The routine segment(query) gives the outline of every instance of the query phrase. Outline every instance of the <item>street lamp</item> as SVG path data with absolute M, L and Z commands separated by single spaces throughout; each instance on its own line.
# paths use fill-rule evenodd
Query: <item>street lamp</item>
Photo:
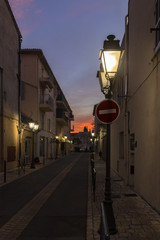
M 96 139 L 95 134 L 93 129 L 91 135 L 92 136 L 92 140 L 93 146 L 92 144 L 93 149 L 93 153 L 95 149 L 94 150 L 95 139 L 95 137 Z
M 120 53 L 121 55 L 121 50 L 119 44 L 119 40 L 115 40 L 114 41 L 115 37 L 114 35 L 110 35 L 106 38 L 109 40 L 105 40 L 104 43 L 103 48 L 100 52 L 99 58 L 102 62 L 103 69 L 105 76 L 107 76 L 110 78 L 108 79 L 114 78 L 117 72 L 118 67 L 119 63 Z
M 67 151 L 67 136 L 65 134 L 64 139 L 65 139 L 64 142 L 64 154 L 66 157 Z
M 101 87 L 101 90 L 104 94 L 104 90 L 106 93 L 110 87 L 110 83 L 109 79 L 107 79 L 103 70 L 103 67 L 101 62 L 100 67 L 100 71 L 97 72 L 97 77 L 99 78 L 99 82 Z
M 39 128 L 39 125 L 35 122 L 29 122 L 29 127 L 32 131 L 33 136 L 32 147 L 32 157 L 31 168 L 35 168 L 34 155 L 34 136 L 35 130 L 36 132 Z
M 56 160 L 58 156 L 59 143 L 59 136 L 56 136 Z
M 65 134 L 64 138 L 66 142 L 67 139 L 67 136 Z
M 100 70 L 98 73 L 99 80 L 100 82 L 101 90 L 105 95 L 105 99 L 110 99 L 112 96 L 112 81 L 115 77 L 118 68 L 121 51 L 119 43 L 119 40 L 115 40 L 115 36 L 110 34 L 104 42 L 103 48 L 104 49 L 100 50 L 99 58 L 101 61 Z M 111 196 L 111 189 L 110 168 L 110 135 L 111 133 L 110 128 L 110 124 L 107 124 L 107 136 L 106 157 L 106 169 L 105 190 L 105 198 L 102 204 L 103 204 L 103 208 L 106 216 L 110 234 L 114 234 L 117 232 L 114 215 L 113 212 Z
M 92 130 L 91 136 L 92 134 L 92 138 L 94 138 L 95 134 Z

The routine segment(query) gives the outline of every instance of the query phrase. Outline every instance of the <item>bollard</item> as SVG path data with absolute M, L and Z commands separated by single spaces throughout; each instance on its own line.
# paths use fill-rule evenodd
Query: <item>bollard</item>
M 94 154 L 92 152 L 90 155 L 90 159 L 94 159 Z
M 100 240 L 110 240 L 110 236 L 108 224 L 107 219 L 106 213 L 104 208 L 104 204 L 102 201 L 101 206 L 101 217 L 100 232 Z
M 93 193 L 93 197 L 95 203 L 95 197 L 96 183 L 96 172 L 95 168 L 92 168 L 92 179 Z
M 91 166 L 93 169 L 94 167 L 94 160 L 92 159 L 90 160 Z
M 36 168 L 35 167 L 35 163 L 34 159 L 32 159 L 31 166 L 32 169 Z

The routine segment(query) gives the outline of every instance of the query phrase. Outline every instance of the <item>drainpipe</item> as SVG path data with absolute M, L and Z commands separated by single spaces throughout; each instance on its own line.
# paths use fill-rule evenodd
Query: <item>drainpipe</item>
M 18 127 L 19 141 L 19 145 L 18 160 L 18 174 L 20 174 L 21 160 L 21 135 L 22 131 L 21 120 L 21 48 L 22 38 L 23 37 L 19 36 L 19 45 L 18 60 Z
M 0 67 L 0 90 L 1 88 L 0 93 L 1 99 L 0 114 L 1 118 L 0 125 L 0 149 L 1 155 L 0 170 L 2 171 L 3 168 L 4 172 L 4 182 L 6 182 L 6 164 L 4 162 L 4 108 L 3 93 L 3 68 Z
M 128 34 L 129 28 L 128 15 L 126 15 L 125 18 L 125 40 L 126 60 L 126 69 L 125 67 L 126 80 L 125 85 L 126 83 L 125 101 L 125 128 L 126 134 L 125 132 L 126 138 L 126 167 L 127 165 L 126 174 L 126 179 L 128 184 L 129 182 L 129 150 L 129 130 L 129 124 L 130 114 L 128 110 L 128 87 L 129 71 L 128 56 L 129 58 L 129 32 Z

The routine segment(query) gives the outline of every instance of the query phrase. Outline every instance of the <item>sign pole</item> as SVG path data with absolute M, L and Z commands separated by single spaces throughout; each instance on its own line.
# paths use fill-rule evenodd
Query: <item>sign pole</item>
M 110 149 L 111 145 L 110 137 L 111 139 L 111 126 L 110 124 L 118 118 L 120 111 L 119 105 L 113 100 L 111 98 L 111 94 L 108 94 L 105 96 L 105 100 L 104 100 L 97 105 L 96 112 L 97 117 L 103 124 L 107 124 L 106 146 L 105 150 L 106 152 L 106 170 L 105 187 L 104 200 L 102 204 L 103 204 L 103 209 L 104 209 L 108 225 L 109 231 L 110 234 L 114 234 L 118 232 L 117 231 L 115 221 L 112 204 L 111 193 L 111 177 L 110 170 L 111 166 L 110 161 L 111 153 Z
M 104 200 L 103 202 L 105 211 L 107 218 L 108 225 L 110 234 L 116 234 L 117 232 L 113 210 L 112 202 L 111 191 L 111 170 L 110 172 L 111 167 L 110 160 L 111 154 L 110 150 L 111 144 L 110 138 L 111 134 L 111 128 L 110 124 L 111 123 L 107 124 L 107 131 L 106 148 L 106 171 L 105 188 L 105 193 Z M 110 98 L 111 100 L 111 96 L 109 96 L 109 100 Z M 106 99 L 108 96 L 105 96 Z
M 111 131 L 110 124 L 107 124 L 107 132 L 106 147 L 106 175 L 105 190 L 105 202 L 110 202 L 111 200 L 111 188 L 110 173 L 110 137 Z

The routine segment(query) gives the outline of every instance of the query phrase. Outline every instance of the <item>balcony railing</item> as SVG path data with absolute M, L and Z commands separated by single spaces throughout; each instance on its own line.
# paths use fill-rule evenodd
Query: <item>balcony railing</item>
M 56 117 L 57 121 L 58 121 L 64 124 L 67 124 L 68 119 L 65 114 L 62 110 L 57 110 L 56 113 Z
M 52 97 L 48 94 L 43 94 L 45 95 L 41 95 L 40 100 L 40 109 L 43 111 L 48 112 L 52 112 L 53 110 L 53 101 Z
M 69 113 L 70 120 L 74 121 L 74 116 L 70 111 L 70 115 Z
M 53 83 L 54 85 L 53 80 L 51 77 L 41 77 L 40 80 L 41 85 L 44 89 L 45 88 L 48 86 L 49 88 L 53 88 Z
M 62 94 L 59 94 L 57 97 L 56 102 L 58 107 L 59 106 L 60 108 L 67 109 L 67 105 L 68 105 L 66 101 L 66 100 Z

